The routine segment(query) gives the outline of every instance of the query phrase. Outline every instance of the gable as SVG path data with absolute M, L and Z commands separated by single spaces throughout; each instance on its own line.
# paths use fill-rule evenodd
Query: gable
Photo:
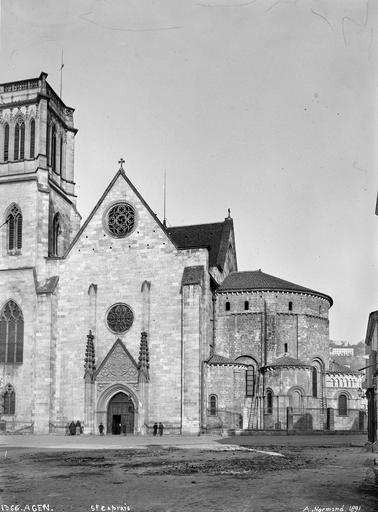
M 176 245 L 169 235 L 165 227 L 140 194 L 127 177 L 123 169 L 120 169 L 116 174 L 88 217 L 72 241 L 65 254 L 64 259 L 68 256 L 72 249 L 77 247 L 79 243 L 87 233 L 91 232 L 91 227 L 94 225 L 103 232 L 104 237 L 109 234 L 102 224 L 106 224 L 103 220 L 104 215 L 111 205 L 120 202 L 124 202 L 129 203 L 135 209 L 136 217 L 136 222 L 134 231 L 138 229 L 137 222 L 153 224 L 155 228 L 154 232 L 159 232 L 163 237 L 165 242 L 176 247 Z
M 118 382 L 137 383 L 138 379 L 138 373 L 137 364 L 120 339 L 117 339 L 113 346 L 98 368 L 95 375 L 95 380 L 102 382 Z

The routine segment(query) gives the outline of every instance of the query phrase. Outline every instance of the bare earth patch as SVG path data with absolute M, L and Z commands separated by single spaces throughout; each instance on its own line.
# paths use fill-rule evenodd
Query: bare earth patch
M 374 482 L 371 457 L 359 447 L 326 448 L 274 447 L 258 447 L 257 451 L 239 451 L 238 447 L 215 451 L 154 446 L 145 449 L 54 451 L 15 448 L 0 452 L 1 489 L 0 494 L 0 511 L 18 503 L 22 510 L 32 510 L 32 505 L 45 506 L 39 510 L 68 511 L 105 511 L 128 510 L 138 512 L 237 511 L 250 512 L 259 511 L 318 512 L 323 507 L 337 507 L 344 512 L 374 512 L 378 510 L 377 487 Z

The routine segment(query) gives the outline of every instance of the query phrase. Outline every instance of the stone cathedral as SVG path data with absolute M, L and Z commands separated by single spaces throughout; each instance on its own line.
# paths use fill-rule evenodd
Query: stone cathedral
M 162 422 L 167 433 L 186 434 L 257 429 L 358 429 L 361 423 L 357 391 L 361 384 L 358 374 L 329 360 L 329 312 L 333 300 L 329 296 L 259 271 L 238 272 L 233 221 L 230 215 L 218 223 L 171 227 L 160 221 L 126 175 L 122 165 L 84 223 L 76 207 L 74 164 L 74 109 L 67 107 L 47 82 L 46 73 L 36 78 L 0 84 L 0 432 L 64 433 L 67 423 L 80 421 L 86 433 L 96 434 L 101 422 L 107 434 L 150 434 L 155 422 Z

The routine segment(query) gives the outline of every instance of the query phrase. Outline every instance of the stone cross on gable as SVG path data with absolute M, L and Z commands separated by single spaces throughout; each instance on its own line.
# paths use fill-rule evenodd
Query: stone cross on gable
M 121 157 L 119 161 L 118 162 L 120 165 L 120 170 L 124 170 L 123 165 L 125 162 L 125 160 Z

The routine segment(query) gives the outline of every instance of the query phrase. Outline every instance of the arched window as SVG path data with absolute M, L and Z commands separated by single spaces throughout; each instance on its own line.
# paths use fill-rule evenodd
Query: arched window
M 209 398 L 209 413 L 212 417 L 213 416 L 217 415 L 217 396 L 215 395 L 210 395 Z
M 348 411 L 347 406 L 347 396 L 344 394 L 340 394 L 338 400 L 338 414 L 341 416 L 347 416 Z
M 22 120 L 18 120 L 15 125 L 14 136 L 14 159 L 15 161 L 24 159 L 25 141 L 25 124 Z
M 56 135 L 56 128 L 54 124 L 52 128 L 51 139 L 51 166 L 53 171 L 56 171 L 56 148 L 57 150 L 56 140 L 57 136 Z
M 273 394 L 272 390 L 268 389 L 266 395 L 266 413 L 268 414 L 272 414 L 273 412 Z
M 312 367 L 312 396 L 315 398 L 317 398 L 318 394 L 318 372 L 316 367 Z
M 51 153 L 50 149 L 51 131 L 51 126 L 48 122 L 47 124 L 46 137 L 46 153 L 47 165 L 50 165 L 50 159 Z
M 13 204 L 10 208 L 6 219 L 7 225 L 7 231 L 8 235 L 7 237 L 8 247 L 8 251 L 15 252 L 21 250 L 22 246 L 22 216 L 21 211 L 17 205 Z
M 289 311 L 292 311 L 293 307 L 293 303 L 291 301 L 288 303 L 288 307 Z
M 245 310 L 249 310 L 249 301 L 245 301 L 244 304 L 244 308 Z
M 35 156 L 35 120 L 33 119 L 31 119 L 30 124 L 30 158 L 34 158 Z
M 225 304 L 225 309 L 226 311 L 230 311 L 230 303 L 228 300 Z
M 303 410 L 303 394 L 301 390 L 299 389 L 294 389 L 289 392 L 289 403 L 293 410 L 298 412 Z
M 3 396 L 3 405 L 4 415 L 14 415 L 15 413 L 15 393 L 12 385 L 7 385 L 5 392 Z
M 7 162 L 9 158 L 9 126 L 7 122 L 4 127 L 4 149 L 3 156 L 4 162 Z
M 63 166 L 63 138 L 61 135 L 60 140 L 60 145 L 59 162 L 59 172 L 62 176 Z
M 54 216 L 53 220 L 52 233 L 52 256 L 58 256 L 59 254 L 59 240 L 61 232 L 60 221 L 60 215 L 61 214 L 57 213 Z
M 254 396 L 254 386 L 255 382 L 254 375 L 254 367 L 251 365 L 247 367 L 246 372 L 246 397 L 250 397 Z
M 24 325 L 22 311 L 13 300 L 9 300 L 0 312 L 0 362 L 11 363 L 22 363 L 23 359 L 23 347 Z

